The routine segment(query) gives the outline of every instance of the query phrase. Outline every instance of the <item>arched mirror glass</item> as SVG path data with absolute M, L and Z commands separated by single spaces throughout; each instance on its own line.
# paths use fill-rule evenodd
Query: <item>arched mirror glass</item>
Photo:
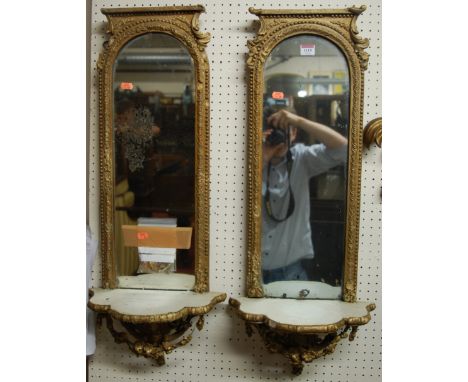
M 346 58 L 338 47 L 325 38 L 307 34 L 286 38 L 272 50 L 264 65 L 262 148 L 261 254 L 263 291 L 265 296 L 292 298 L 342 299 L 345 232 L 350 80 Z
M 118 54 L 113 66 L 113 127 L 114 177 L 114 255 L 118 284 L 120 288 L 192 289 L 195 281 L 195 147 L 195 118 L 194 65 L 191 55 L 182 43 L 176 38 L 164 33 L 146 33 L 128 42 Z

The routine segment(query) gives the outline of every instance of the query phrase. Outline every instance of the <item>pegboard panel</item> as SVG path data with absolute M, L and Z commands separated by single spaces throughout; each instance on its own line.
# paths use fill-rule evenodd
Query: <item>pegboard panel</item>
M 227 292 L 228 296 L 238 297 L 245 295 L 246 243 L 246 184 L 247 94 L 246 71 L 247 40 L 254 39 L 256 29 L 252 22 L 257 18 L 248 12 L 248 7 L 265 8 L 345 8 L 356 4 L 344 1 L 307 2 L 303 1 L 236 1 L 232 2 L 212 1 L 139 1 L 93 0 L 92 7 L 90 120 L 90 175 L 89 215 L 92 232 L 99 237 L 98 129 L 96 63 L 105 37 L 105 17 L 100 13 L 100 8 L 203 4 L 207 10 L 200 18 L 201 31 L 211 32 L 212 37 L 207 49 L 211 75 L 210 150 L 210 290 Z M 289 363 L 281 356 L 269 354 L 258 336 L 247 337 L 243 324 L 225 303 L 218 306 L 206 317 L 205 328 L 200 332 L 196 331 L 192 342 L 166 356 L 167 364 L 161 367 L 154 366 L 150 360 L 135 357 L 124 344 L 116 345 L 104 326 L 97 330 L 97 350 L 90 362 L 89 382 L 122 381 L 134 382 L 157 381 L 295 381 L 313 381 L 372 382 L 381 380 L 381 150 L 373 147 L 363 153 L 358 299 L 377 303 L 377 308 L 370 323 L 359 330 L 355 342 L 341 342 L 334 353 L 306 365 L 301 376 L 291 377 Z M 370 57 L 365 86 L 364 124 L 381 114 L 381 3 L 375 0 L 365 0 L 358 4 L 367 4 L 367 10 L 359 18 L 358 25 L 361 35 L 370 39 Z M 100 260 L 96 259 L 92 280 L 93 286 L 101 286 Z

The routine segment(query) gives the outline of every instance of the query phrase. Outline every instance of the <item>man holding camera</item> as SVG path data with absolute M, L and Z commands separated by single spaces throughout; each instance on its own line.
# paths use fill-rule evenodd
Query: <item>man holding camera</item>
M 307 273 L 302 264 L 302 260 L 314 258 L 310 220 L 309 179 L 345 162 L 347 158 L 347 139 L 327 126 L 306 119 L 283 109 L 266 118 L 263 135 L 262 218 L 262 269 L 264 285 L 275 281 L 294 280 L 308 280 Z M 293 145 L 299 128 L 306 132 L 312 139 L 322 143 L 310 145 L 300 143 Z

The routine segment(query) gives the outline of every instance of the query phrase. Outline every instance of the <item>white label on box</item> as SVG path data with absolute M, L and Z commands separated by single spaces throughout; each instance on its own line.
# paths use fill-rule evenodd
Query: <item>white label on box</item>
M 300 55 L 303 56 L 315 56 L 315 44 L 301 44 L 300 47 Z
M 176 253 L 176 248 L 168 248 L 150 247 L 138 247 L 138 251 L 139 253 L 148 254 L 154 254 L 171 255 L 175 255 Z
M 174 255 L 151 254 L 139 254 L 139 257 L 140 261 L 152 262 L 165 263 L 174 263 L 176 260 L 176 256 Z

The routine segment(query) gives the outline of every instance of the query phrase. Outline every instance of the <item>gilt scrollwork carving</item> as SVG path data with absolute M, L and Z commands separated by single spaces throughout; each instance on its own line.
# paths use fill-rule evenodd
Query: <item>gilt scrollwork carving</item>
M 327 355 L 333 353 L 339 341 L 344 338 L 348 337 L 349 325 L 340 331 L 321 335 L 317 334 L 303 334 L 283 332 L 275 330 L 264 324 L 259 324 L 246 322 L 246 332 L 249 337 L 253 335 L 253 328 L 255 328 L 263 340 L 267 350 L 271 353 L 279 353 L 288 359 L 292 368 L 292 374 L 297 375 L 302 373 L 304 367 L 304 363 L 309 363 L 316 359 Z M 354 338 L 356 331 L 355 330 L 353 337 L 349 336 L 351 342 Z
M 250 12 L 258 16 L 260 25 L 256 38 L 248 43 L 249 52 L 247 62 L 249 72 L 248 157 L 248 224 L 247 247 L 248 258 L 247 293 L 248 297 L 263 297 L 263 291 L 261 280 L 261 187 L 262 172 L 261 159 L 262 154 L 261 133 L 264 83 L 263 68 L 265 61 L 275 46 L 287 38 L 301 34 L 310 34 L 323 37 L 334 43 L 343 53 L 348 63 L 350 76 L 350 124 L 349 139 L 347 201 L 345 243 L 345 253 L 343 285 L 343 300 L 349 302 L 356 302 L 357 274 L 357 263 L 359 235 L 360 182 L 361 172 L 364 72 L 367 67 L 369 56 L 364 50 L 369 46 L 369 40 L 359 36 L 356 22 L 357 18 L 367 7 L 363 6 L 345 9 L 317 10 L 264 10 L 249 8 Z
M 114 328 L 113 320 L 110 314 L 98 314 L 98 325 L 101 325 L 103 319 L 105 319 L 107 328 L 112 335 L 115 342 L 119 344 L 123 343 L 127 344 L 130 350 L 136 355 L 155 360 L 157 365 L 161 366 L 165 364 L 165 354 L 169 354 L 175 349 L 179 347 L 184 346 L 191 341 L 193 332 L 196 328 L 201 332 L 204 322 L 203 315 L 199 316 L 198 320 L 190 333 L 185 335 L 186 331 L 192 327 L 191 321 L 195 316 L 187 316 L 175 321 L 160 323 L 134 324 L 130 322 L 120 321 L 121 325 L 127 330 L 127 333 L 118 331 Z M 172 342 L 180 338 L 177 342 Z
M 211 38 L 210 33 L 206 32 L 201 32 L 199 28 L 199 13 L 195 14 L 192 20 L 192 31 L 198 40 L 200 47 L 201 51 L 202 50 L 206 47 L 209 42 Z
M 360 37 L 359 35 L 359 31 L 357 27 L 357 18 L 360 14 L 366 10 L 366 6 L 364 5 L 360 7 L 356 7 L 348 8 L 350 12 L 354 14 L 351 24 L 351 36 L 355 46 L 356 52 L 360 60 L 362 69 L 363 71 L 367 69 L 369 57 L 369 54 L 365 51 L 369 46 L 369 39 Z
M 196 214 L 195 223 L 195 292 L 209 291 L 208 273 L 209 229 L 209 69 L 205 48 L 210 40 L 210 34 L 199 30 L 199 14 L 204 11 L 203 5 L 174 7 L 102 9 L 108 20 L 107 27 L 108 39 L 103 45 L 103 50 L 99 57 L 97 65 L 99 82 L 99 146 L 100 168 L 100 209 L 102 276 L 102 284 L 104 288 L 117 288 L 116 266 L 113 254 L 113 178 L 114 170 L 113 155 L 113 121 L 112 88 L 113 64 L 121 49 L 131 40 L 146 33 L 163 33 L 171 35 L 181 41 L 190 53 L 194 63 L 196 84 L 195 131 L 196 162 L 195 198 Z

